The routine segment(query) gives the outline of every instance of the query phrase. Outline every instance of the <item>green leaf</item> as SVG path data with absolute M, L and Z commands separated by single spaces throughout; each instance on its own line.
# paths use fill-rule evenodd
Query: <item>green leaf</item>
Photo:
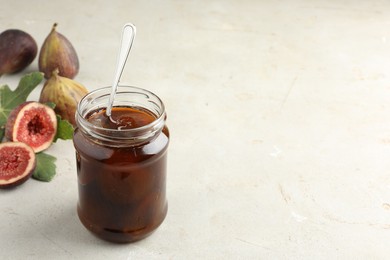
M 5 132 L 5 128 L 4 127 L 0 127 L 0 144 L 2 142 Z
M 73 125 L 66 120 L 61 119 L 61 118 L 58 114 L 57 117 L 57 130 L 56 135 L 54 139 L 54 143 L 55 141 L 56 143 L 57 139 L 68 140 L 73 138 L 73 134 L 74 130 Z
M 52 180 L 56 173 L 56 167 L 55 163 L 56 159 L 55 157 L 45 153 L 41 152 L 36 154 L 36 158 L 37 162 L 35 170 L 32 176 L 34 178 L 40 181 L 48 182 Z
M 54 102 L 46 102 L 45 105 L 46 105 L 53 109 L 57 106 L 56 105 Z
M 33 72 L 22 77 L 16 89 L 12 92 L 8 85 L 4 85 L 0 87 L 0 127 L 5 125 L 9 114 L 12 110 L 20 104 L 26 101 L 29 95 L 39 84 L 43 79 L 43 74 L 39 72 Z
M 8 108 L 3 105 L 3 103 L 5 103 L 5 99 L 9 96 L 11 96 L 12 92 L 8 86 L 6 85 L 4 85 L 0 87 L 0 126 L 4 126 L 6 124 L 8 116 L 12 108 Z M 4 101 L 3 100 L 4 98 Z

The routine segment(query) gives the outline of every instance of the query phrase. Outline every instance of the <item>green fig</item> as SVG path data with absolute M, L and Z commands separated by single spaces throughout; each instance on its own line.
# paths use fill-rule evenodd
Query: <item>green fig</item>
M 25 32 L 17 29 L 10 29 L 5 31 L 0 34 L 0 75 L 6 74 L 10 74 L 18 72 L 22 70 L 32 63 L 35 58 L 37 54 L 37 45 L 35 41 L 32 36 Z
M 45 40 L 41 48 L 39 56 L 39 70 L 44 73 L 46 80 L 50 77 L 55 69 L 59 70 L 59 75 L 68 78 L 73 79 L 77 74 L 79 70 L 79 62 L 77 54 L 73 46 L 69 40 L 65 36 L 60 33 L 56 32 L 57 23 L 54 23 L 51 31 Z
M 81 84 L 71 79 L 64 77 L 58 75 L 58 69 L 53 71 L 52 75 L 45 83 L 41 91 L 39 102 L 42 103 L 52 102 L 56 105 L 54 109 L 56 114 L 60 115 L 62 119 L 68 120 L 73 126 L 76 126 L 75 115 L 78 103 L 84 95 L 88 94 L 88 90 Z

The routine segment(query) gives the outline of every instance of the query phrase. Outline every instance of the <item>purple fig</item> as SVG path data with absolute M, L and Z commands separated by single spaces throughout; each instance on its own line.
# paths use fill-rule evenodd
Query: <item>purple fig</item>
M 16 29 L 10 29 L 5 31 L 0 34 L 0 75 L 6 74 L 10 74 L 18 72 L 24 69 L 29 65 L 30 65 L 35 58 L 37 54 L 37 45 L 34 39 L 27 33 L 23 31 Z

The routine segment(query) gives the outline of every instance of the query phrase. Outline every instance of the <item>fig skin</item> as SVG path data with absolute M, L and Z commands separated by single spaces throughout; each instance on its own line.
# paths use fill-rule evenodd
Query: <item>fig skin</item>
M 20 185 L 25 182 L 30 178 L 34 171 L 36 167 L 36 157 L 34 152 L 32 148 L 26 144 L 21 142 L 7 142 L 3 143 L 0 143 L 0 155 L 1 159 L 0 164 L 0 188 L 5 189 L 12 188 Z M 15 176 L 8 178 L 7 176 L 12 175 L 10 174 L 15 174 Z M 15 167 L 12 171 L 8 171 L 11 167 Z
M 85 96 L 89 91 L 81 84 L 71 79 L 64 77 L 58 75 L 58 70 L 54 70 L 52 75 L 45 83 L 41 91 L 39 102 L 42 103 L 52 102 L 56 104 L 55 109 L 56 114 L 60 115 L 62 119 L 69 121 L 74 127 L 76 126 L 75 115 L 78 103 L 84 95 Z
M 55 137 L 57 129 L 57 119 L 54 110 L 48 106 L 34 101 L 29 101 L 21 104 L 11 111 L 8 117 L 5 130 L 5 137 L 10 141 L 26 143 L 28 145 L 37 153 L 47 149 L 52 143 Z M 31 114 L 27 114 L 32 111 L 37 112 L 30 120 L 26 121 Z
M 8 29 L 10 30 L 3 31 L 0 35 L 0 75 L 6 74 L 10 74 L 18 72 L 24 69 L 31 64 L 37 55 L 38 48 L 36 42 L 32 37 L 32 36 L 25 32 L 17 29 Z
M 51 31 L 45 40 L 41 48 L 39 56 L 39 70 L 44 73 L 46 80 L 50 77 L 55 69 L 59 69 L 59 75 L 65 77 L 72 79 L 78 74 L 79 68 L 79 60 L 76 52 L 73 46 L 69 40 L 65 36 L 60 33 L 56 32 L 57 23 L 54 23 Z

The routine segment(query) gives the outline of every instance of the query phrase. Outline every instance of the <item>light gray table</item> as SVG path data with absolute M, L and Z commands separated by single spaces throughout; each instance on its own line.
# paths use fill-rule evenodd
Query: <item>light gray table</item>
M 126 245 L 116 245 L 99 240 L 86 231 L 79 221 L 76 213 L 77 193 L 76 169 L 72 142 L 58 142 L 47 151 L 58 158 L 57 165 L 58 172 L 53 182 L 45 183 L 31 180 L 13 191 L 0 191 L 0 259 L 358 259 L 383 259 L 388 257 L 390 234 L 390 1 L 221 1 L 43 1 L 3 0 L 0 16 L 0 29 L 17 28 L 30 32 L 40 46 L 54 22 L 58 22 L 58 30 L 71 40 L 79 55 L 81 67 L 76 79 L 90 90 L 111 84 L 123 23 L 134 22 L 139 32 L 122 79 L 123 83 L 144 87 L 158 94 L 166 104 L 172 138 L 169 151 L 168 184 L 169 213 L 163 225 L 150 237 L 138 243 Z M 38 69 L 36 61 L 23 73 L 0 78 L 0 83 L 15 87 L 21 75 Z M 30 98 L 37 99 L 40 91 L 39 87 Z

